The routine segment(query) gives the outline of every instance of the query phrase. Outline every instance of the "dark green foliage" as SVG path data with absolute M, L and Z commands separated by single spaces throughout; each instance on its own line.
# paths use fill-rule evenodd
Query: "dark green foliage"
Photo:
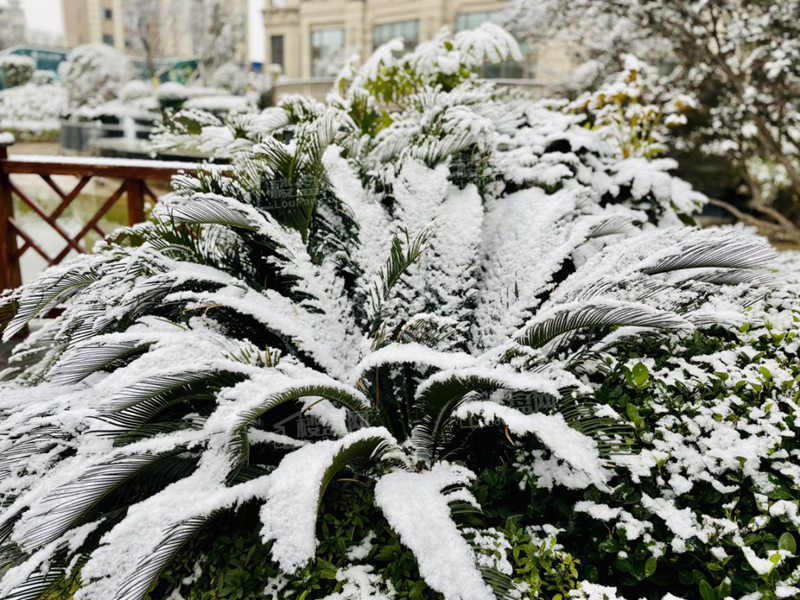
M 582 575 L 588 580 L 619 587 L 619 593 L 627 598 L 661 599 L 666 590 L 685 599 L 720 600 L 728 596 L 739 597 L 759 590 L 765 598 L 775 598 L 775 586 L 797 566 L 790 560 L 763 576 L 755 572 L 730 536 L 713 536 L 706 544 L 695 537 L 688 541 L 688 551 L 679 554 L 668 547 L 673 535 L 660 517 L 642 506 L 642 496 L 659 497 L 664 484 L 657 479 L 668 476 L 667 464 L 671 459 L 664 459 L 649 477 L 636 482 L 624 468 L 616 469 L 615 490 L 610 496 L 591 490 L 576 493 L 561 489 L 534 489 L 529 497 L 519 498 L 517 478 L 502 472 L 482 473 L 478 497 L 485 507 L 494 499 L 509 508 L 500 510 L 526 510 L 528 516 L 566 529 L 558 540 L 583 564 Z M 688 358 L 741 347 L 745 341 L 722 329 L 714 331 L 699 332 L 667 347 L 659 340 L 620 347 L 613 365 L 603 374 L 595 400 L 613 407 L 635 430 L 638 451 L 652 447 L 650 441 L 661 413 L 654 411 L 656 396 L 668 399 L 662 402 L 672 414 L 694 416 L 700 406 L 712 406 L 731 394 L 726 382 L 730 375 L 721 371 L 707 383 L 691 389 L 677 381 L 670 385 L 652 374 L 669 365 L 675 355 Z M 756 498 L 759 491 L 753 480 L 740 470 L 729 471 L 718 478 L 722 483 L 739 488 L 734 493 L 722 494 L 709 483 L 695 480 L 692 491 L 677 498 L 677 505 L 697 515 L 731 520 L 742 530 L 770 513 Z M 734 408 L 734 415 L 717 418 L 740 419 L 772 397 L 796 396 L 797 384 L 789 381 L 779 386 L 761 362 L 766 359 L 775 359 L 800 377 L 797 352 L 786 345 L 795 335 L 766 333 L 749 342 L 761 352 L 750 357 L 740 354 L 740 365 L 757 365 L 762 381 L 738 382 L 734 389 L 743 402 Z M 655 558 L 642 538 L 629 541 L 622 530 L 571 510 L 574 503 L 584 499 L 627 510 L 636 518 L 651 524 L 652 539 L 668 544 L 663 556 Z M 772 551 L 792 548 L 798 537 L 797 528 L 785 519 L 772 517 L 765 525 L 744 536 L 744 542 L 760 557 L 768 557 Z M 800 501 L 800 493 L 790 477 L 764 465 L 765 471 L 775 489 L 766 495 L 769 503 L 779 500 Z M 796 437 L 784 437 L 780 449 L 792 453 L 800 448 Z M 715 559 L 709 550 L 719 545 L 730 555 L 723 561 Z M 635 360 L 644 356 L 655 357 L 655 365 L 648 368 Z M 799 431 L 792 415 L 785 420 L 790 431 Z M 724 507 L 733 501 L 735 506 Z
M 342 583 L 336 580 L 336 571 L 351 562 L 347 557 L 348 550 L 362 541 L 370 532 L 374 533 L 372 550 L 362 562 L 372 565 L 375 573 L 392 582 L 398 600 L 441 600 L 441 595 L 431 590 L 420 577 L 414 556 L 401 542 L 374 504 L 371 488 L 363 482 L 339 479 L 333 482 L 326 494 L 317 532 L 319 543 L 316 560 L 293 577 L 287 577 L 285 586 L 275 597 L 302 600 L 318 600 L 342 589 Z M 253 600 L 271 597 L 264 594 L 265 582 L 279 575 L 279 571 L 270 560 L 269 548 L 261 542 L 258 531 L 250 525 L 257 520 L 257 506 L 248 505 L 233 513 L 226 513 L 217 517 L 183 548 L 160 576 L 159 582 L 147 600 L 165 598 L 177 588 L 186 600 Z M 481 520 L 498 523 L 513 545 L 507 555 L 514 567 L 514 580 L 528 582 L 546 598 L 573 588 L 581 566 L 575 559 L 554 549 L 555 540 L 537 543 L 516 524 L 516 520 L 495 515 Z M 198 566 L 203 569 L 198 579 L 194 574 Z M 188 577 L 191 584 L 182 583 Z M 493 475 L 484 475 L 489 481 Z

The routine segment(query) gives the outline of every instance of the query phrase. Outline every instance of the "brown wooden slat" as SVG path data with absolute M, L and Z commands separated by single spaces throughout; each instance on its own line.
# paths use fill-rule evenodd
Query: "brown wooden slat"
M 25 242 L 20 249 L 19 247 L 13 255 L 12 256 L 13 261 L 17 261 L 24 253 L 26 251 L 31 247 L 29 243 L 26 240 Z
M 153 190 L 147 183 L 146 181 L 143 181 L 144 193 L 144 195 L 150 197 L 153 201 L 155 204 L 158 200 L 158 198 L 156 194 Z
M 197 170 L 192 163 L 187 163 L 187 168 L 181 168 L 158 166 L 156 160 L 152 166 L 139 166 L 104 164 L 90 164 L 83 162 L 45 162 L 31 161 L 16 157 L 0 162 L 3 172 L 9 174 L 67 175 L 96 177 L 98 176 L 123 179 L 139 179 L 168 180 L 180 172 L 191 175 L 196 174 Z
M 13 182 L 9 182 L 10 189 L 15 194 L 26 204 L 30 207 L 46 222 L 67 242 L 67 248 L 72 247 L 79 252 L 83 252 L 79 245 L 74 242 L 66 231 L 53 219 L 46 212 L 37 202 L 29 198 L 16 187 Z
M 129 179 L 125 181 L 128 213 L 128 224 L 131 225 L 145 221 L 144 200 L 144 184 L 143 180 Z
M 72 240 L 73 244 L 80 241 L 98 222 L 122 195 L 125 191 L 127 183 L 123 182 L 116 192 L 110 196 L 103 205 L 87 223 L 83 228 Z M 69 246 L 61 250 L 54 260 L 56 264 L 60 263 L 69 252 Z M 82 248 L 79 252 L 84 252 Z
M 49 257 L 45 251 L 19 226 L 17 224 L 13 218 L 9 218 L 8 223 L 15 233 L 21 237 L 25 241 L 27 245 L 38 253 L 47 261 L 50 266 L 58 263 L 58 261 Z M 68 244 L 67 248 L 69 248 Z
M 53 189 L 62 200 L 65 198 L 66 194 L 52 179 L 49 174 L 43 174 L 39 176 L 49 185 L 51 189 Z
M 51 216 L 55 221 L 69 205 L 80 193 L 92 178 L 89 176 L 83 176 L 70 193 L 62 197 L 63 198 L 61 203 L 51 215 Z
M 10 177 L 4 173 L 0 173 L 0 290 L 13 288 L 21 285 L 21 275 L 19 262 L 13 258 L 17 251 L 17 237 L 14 233 L 9 222 L 14 216 L 13 198 L 9 185 Z M 9 144 L 0 144 L 0 163 L 8 159 L 7 148 Z

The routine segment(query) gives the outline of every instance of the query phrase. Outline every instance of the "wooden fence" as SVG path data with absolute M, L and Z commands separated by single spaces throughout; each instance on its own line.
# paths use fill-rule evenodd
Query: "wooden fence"
M 147 181 L 170 180 L 176 173 L 195 173 L 198 165 L 191 163 L 169 163 L 147 160 L 126 160 L 74 157 L 8 156 L 8 144 L 0 144 L 0 290 L 17 287 L 21 284 L 20 258 L 27 252 L 37 252 L 49 266 L 61 263 L 72 250 L 79 253 L 86 252 L 80 242 L 91 230 L 102 236 L 107 235 L 98 224 L 103 217 L 124 195 L 127 206 L 128 221 L 131 225 L 145 220 L 145 200 L 156 202 L 157 196 Z M 121 184 L 105 200 L 92 216 L 85 221 L 77 234 L 71 235 L 58 223 L 59 218 L 92 179 L 98 177 L 121 180 Z M 50 255 L 44 250 L 41 243 L 21 227 L 14 213 L 14 197 L 29 208 L 67 244 L 58 254 Z M 60 199 L 56 208 L 49 212 L 29 193 L 25 192 L 12 176 L 21 174 L 38 175 Z M 73 189 L 64 189 L 55 182 L 53 176 L 70 175 L 78 179 Z

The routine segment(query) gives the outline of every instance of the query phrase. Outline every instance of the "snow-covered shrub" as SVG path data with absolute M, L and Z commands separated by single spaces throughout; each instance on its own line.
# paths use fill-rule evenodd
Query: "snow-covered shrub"
M 596 583 L 615 584 L 626 598 L 662 598 L 667 590 L 680 598 L 768 598 L 797 597 L 800 583 L 797 543 L 799 523 L 797 490 L 800 423 L 797 319 L 800 311 L 796 286 L 788 293 L 780 289 L 752 307 L 745 323 L 736 329 L 714 328 L 668 339 L 644 339 L 615 348 L 589 375 L 596 401 L 604 405 L 604 412 L 635 431 L 637 452 L 613 459 L 612 495 L 589 489 L 573 491 L 554 485 L 536 472 L 537 457 L 526 450 L 518 452 L 519 470 L 496 493 L 505 499 L 508 512 L 536 506 L 534 521 L 542 520 L 565 530 L 558 540 L 582 562 L 582 575 Z M 514 494 L 520 484 L 531 488 L 531 495 L 515 503 Z M 780 265 L 796 279 L 797 258 L 792 265 Z
M 78 46 L 71 51 L 64 62 L 59 65 L 59 76 L 68 93 L 70 107 L 92 106 L 116 98 L 121 87 L 132 78 L 132 68 L 126 56 L 107 44 L 87 44 Z
M 219 87 L 187 86 L 177 82 L 166 82 L 159 85 L 156 91 L 156 96 L 162 109 L 179 110 L 189 100 L 201 101 L 201 99 L 220 98 L 231 98 L 227 91 Z M 218 106 L 225 104 L 225 101 L 218 101 L 210 100 L 208 104 L 208 110 L 217 110 Z M 234 100 L 235 108 L 240 108 L 249 106 L 246 99 L 243 98 Z
M 221 96 L 200 96 L 188 99 L 182 106 L 188 110 L 201 110 L 220 115 L 226 115 L 230 113 L 249 113 L 253 111 L 254 105 L 250 98 L 244 96 L 226 95 Z
M 557 38 L 576 64 L 590 59 L 585 68 L 578 69 L 573 82 L 580 90 L 596 84 L 622 67 L 625 55 L 634 54 L 660 66 L 670 90 L 681 90 L 697 99 L 699 108 L 677 139 L 682 172 L 724 209 L 778 241 L 800 244 L 800 160 L 800 145 L 795 134 L 800 116 L 800 0 L 783 0 L 779 2 L 753 2 L 737 0 L 576 0 L 515 0 L 501 20 L 531 44 Z M 763 170 L 776 174 L 763 188 Z
M 126 102 L 138 100 L 152 96 L 154 92 L 153 87 L 147 82 L 140 80 L 132 80 L 125 83 L 119 92 L 119 99 Z
M 5 89 L 21 86 L 30 82 L 36 69 L 36 61 L 29 57 L 13 54 L 7 54 L 0 57 L 0 74 Z
M 211 81 L 214 86 L 221 88 L 234 95 L 241 95 L 245 92 L 248 82 L 247 72 L 241 66 L 234 63 L 227 63 L 222 65 L 213 73 Z
M 36 70 L 33 74 L 31 81 L 34 85 L 41 86 L 46 85 L 50 85 L 55 83 L 55 73 L 51 71 L 45 70 Z
M 5 296 L 0 311 L 6 340 L 54 306 L 64 310 L 18 347 L 5 374 L 0 409 L 0 557 L 11 567 L 0 582 L 0 594 L 35 598 L 68 580 L 81 599 L 142 599 L 174 557 L 217 518 L 242 519 L 242 535 L 270 559 L 262 585 L 278 598 L 285 589 L 330 589 L 330 598 L 387 597 L 410 574 L 422 579 L 407 597 L 479 600 L 531 597 L 534 591 L 589 595 L 593 582 L 576 591 L 579 567 L 551 523 L 490 523 L 548 508 L 531 504 L 520 514 L 492 504 L 483 475 L 502 467 L 524 477 L 613 501 L 619 464 L 636 449 L 638 428 L 618 423 L 615 412 L 600 404 L 595 377 L 615 348 L 633 348 L 643 338 L 663 341 L 692 339 L 713 326 L 731 328 L 763 293 L 763 268 L 775 255 L 764 240 L 738 231 L 704 231 L 676 224 L 702 201 L 689 187 L 645 159 L 634 169 L 600 133 L 580 126 L 581 118 L 527 103 L 476 79 L 477 66 L 517 55 L 515 42 L 488 24 L 476 32 L 439 38 L 401 59 L 386 45 L 325 105 L 296 97 L 260 114 L 235 115 L 224 122 L 203 111 L 180 111 L 160 142 L 203 144 L 233 164 L 174 179 L 174 193 L 158 203 L 150 222 L 116 232 L 89 255 L 48 271 L 31 284 Z M 320 552 L 330 552 L 318 514 L 332 494 L 354 480 L 371 500 L 364 510 L 379 517 L 354 522 L 346 557 L 309 581 Z M 209 579 L 200 550 L 190 582 Z M 370 536 L 380 530 L 385 549 L 372 555 Z M 404 557 L 395 570 L 374 568 L 393 555 Z
M 166 82 L 159 85 L 156 91 L 156 96 L 162 109 L 173 108 L 179 108 L 189 97 L 189 93 L 186 86 L 178 82 Z
M 121 123 L 130 118 L 143 123 L 155 123 L 160 121 L 161 115 L 157 101 L 151 96 L 125 102 L 121 100 L 115 100 L 97 105 L 78 108 L 70 111 L 70 119 L 81 121 L 97 122 L 99 120 L 114 119 Z
M 665 89 L 654 68 L 635 57 L 628 55 L 625 59 L 624 69 L 608 84 L 592 92 L 586 92 L 566 107 L 567 111 L 586 115 L 588 124 L 599 130 L 613 143 L 618 144 L 625 158 L 651 158 L 667 149 L 665 143 L 670 128 L 675 128 L 686 124 L 687 120 L 685 113 L 695 107 L 695 100 L 683 94 L 670 93 Z
M 24 137 L 26 135 L 35 137 L 47 131 L 56 131 L 60 129 L 60 119 L 67 110 L 67 93 L 63 86 L 56 84 L 37 85 L 33 84 L 27 84 L 22 86 L 0 91 L 0 128 L 17 131 Z

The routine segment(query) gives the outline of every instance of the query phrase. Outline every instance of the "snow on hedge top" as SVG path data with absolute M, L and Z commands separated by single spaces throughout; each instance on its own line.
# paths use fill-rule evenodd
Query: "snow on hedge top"
M 8 65 L 11 66 L 22 66 L 29 67 L 34 70 L 36 66 L 36 61 L 30 57 L 16 54 L 5 54 L 0 57 L 0 69 Z
M 60 128 L 59 120 L 67 107 L 67 93 L 63 85 L 53 84 L 37 85 L 29 83 L 0 91 L 0 127 L 25 131 L 34 131 Z

